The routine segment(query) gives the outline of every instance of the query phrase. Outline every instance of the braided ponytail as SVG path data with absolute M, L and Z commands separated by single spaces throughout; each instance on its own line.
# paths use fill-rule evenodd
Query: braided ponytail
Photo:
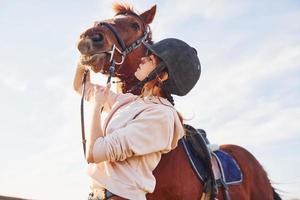
M 174 107 L 175 105 L 175 103 L 173 97 L 170 93 L 164 92 L 166 98 Z M 183 117 L 180 112 L 176 110 L 178 116 L 180 120 L 181 124 L 183 124 L 183 119 L 184 121 Z
M 174 100 L 171 94 L 169 93 L 165 93 L 167 101 L 168 100 L 174 107 L 175 103 Z

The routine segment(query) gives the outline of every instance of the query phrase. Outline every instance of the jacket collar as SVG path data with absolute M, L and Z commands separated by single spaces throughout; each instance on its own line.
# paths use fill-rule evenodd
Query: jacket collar
M 148 103 L 148 102 L 150 103 L 161 104 L 173 107 L 173 105 L 166 99 L 161 97 L 155 96 L 145 96 L 147 97 L 142 97 L 141 99 Z

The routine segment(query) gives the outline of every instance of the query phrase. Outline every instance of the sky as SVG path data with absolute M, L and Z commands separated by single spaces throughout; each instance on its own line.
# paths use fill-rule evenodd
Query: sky
M 180 38 L 197 49 L 202 67 L 202 74 L 196 86 L 186 97 L 175 97 L 176 107 L 186 119 L 187 123 L 199 128 L 205 129 L 211 142 L 217 144 L 235 144 L 245 147 L 257 158 L 267 172 L 272 182 L 284 199 L 300 198 L 300 77 L 300 0 L 275 1 L 269 0 L 254 1 L 248 0 L 237 1 L 231 0 L 160 0 L 130 0 L 125 2 L 130 3 L 140 13 L 157 4 L 157 13 L 151 26 L 154 42 L 169 37 Z M 94 22 L 113 17 L 112 0 L 66 1 L 57 0 L 49 1 L 29 0 L 25 1 L 9 0 L 0 0 L 0 89 L 1 93 L 0 116 L 0 156 L 1 160 L 0 175 L 0 195 L 16 196 L 31 199 L 79 199 L 86 199 L 89 189 L 90 180 L 86 173 L 86 166 L 82 153 L 80 122 L 80 97 L 72 90 L 72 81 L 79 55 L 76 45 L 80 34 Z M 100 74 L 93 74 L 92 81 L 102 84 L 107 80 Z M 88 125 L 90 110 L 87 104 L 86 115 Z

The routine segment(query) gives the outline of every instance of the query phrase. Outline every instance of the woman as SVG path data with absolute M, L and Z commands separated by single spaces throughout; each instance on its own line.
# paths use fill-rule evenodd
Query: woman
M 195 49 L 191 47 L 181 40 L 169 38 L 152 45 L 145 44 L 151 55 L 142 58 L 139 67 L 135 73 L 136 78 L 142 82 L 138 85 L 143 85 L 142 94 L 138 96 L 129 93 L 125 94 L 116 94 L 110 90 L 110 84 L 106 87 L 93 84 L 87 79 L 85 96 L 87 100 L 93 101 L 92 123 L 90 129 L 90 137 L 87 143 L 87 160 L 89 164 L 88 172 L 93 181 L 92 190 L 89 199 L 123 199 L 146 200 L 146 194 L 154 191 L 155 185 L 155 178 L 152 173 L 155 168 L 159 163 L 162 153 L 166 153 L 175 148 L 179 139 L 184 135 L 184 130 L 182 124 L 182 118 L 175 109 L 171 94 L 183 96 L 191 90 L 198 80 L 200 75 L 200 63 Z M 79 65 L 76 72 L 74 82 L 74 89 L 81 94 L 81 79 L 85 68 Z M 102 128 L 101 111 L 103 107 L 108 113 Z

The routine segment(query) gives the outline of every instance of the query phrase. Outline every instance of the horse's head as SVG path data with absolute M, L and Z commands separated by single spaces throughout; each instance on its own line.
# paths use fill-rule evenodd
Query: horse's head
M 105 20 L 101 22 L 95 22 L 93 26 L 81 34 L 78 44 L 78 48 L 81 54 L 81 63 L 85 65 L 89 65 L 94 72 L 99 72 L 107 74 L 109 66 L 112 64 L 112 59 L 116 64 L 116 71 L 115 75 L 122 79 L 126 77 L 132 77 L 137 68 L 140 61 L 140 57 L 144 56 L 145 52 L 145 47 L 141 44 L 141 40 L 151 42 L 151 33 L 149 26 L 153 19 L 156 11 L 156 6 L 153 7 L 141 14 L 135 13 L 132 8 L 126 5 L 115 4 L 114 7 L 116 14 L 113 18 Z

